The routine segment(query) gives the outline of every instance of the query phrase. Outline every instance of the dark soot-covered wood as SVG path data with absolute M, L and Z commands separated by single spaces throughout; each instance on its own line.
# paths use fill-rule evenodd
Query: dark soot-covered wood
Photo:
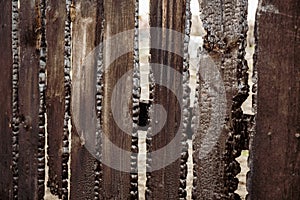
M 198 126 L 194 133 L 193 148 L 194 175 L 193 186 L 193 199 L 239 199 L 238 195 L 234 193 L 238 185 L 238 179 L 235 177 L 240 170 L 239 163 L 234 159 L 241 154 L 241 140 L 243 115 L 242 114 L 241 105 L 248 95 L 248 83 L 247 65 L 244 58 L 245 52 L 247 24 L 247 1 L 216 0 L 208 1 L 200 1 L 201 15 L 202 22 L 207 34 L 204 38 L 203 50 L 200 53 L 201 60 L 199 66 L 200 73 L 198 76 L 198 89 L 196 92 L 198 96 L 198 101 L 195 106 L 195 112 L 197 116 L 194 121 Z M 224 112 L 225 116 L 219 115 Z

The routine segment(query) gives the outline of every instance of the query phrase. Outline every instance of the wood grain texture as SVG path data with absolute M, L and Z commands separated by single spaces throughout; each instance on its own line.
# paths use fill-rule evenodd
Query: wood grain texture
M 96 62 L 98 54 L 99 46 L 102 39 L 107 39 L 116 34 L 134 28 L 134 1 L 106 1 L 102 2 L 90 1 L 76 1 L 74 5 L 76 9 L 76 16 L 73 26 L 73 32 L 72 36 L 73 44 L 73 76 L 72 105 L 74 106 L 72 112 L 73 120 L 80 120 L 73 123 L 72 146 L 71 199 L 88 199 L 92 198 L 109 199 L 126 199 L 130 198 L 130 174 L 127 172 L 122 172 L 111 168 L 116 158 L 110 154 L 109 145 L 101 140 L 100 157 L 101 158 L 106 156 L 106 166 L 99 163 L 95 159 L 90 153 L 95 154 L 96 146 L 96 138 L 95 136 L 97 128 L 96 124 L 100 122 L 101 132 L 113 143 L 130 153 L 131 145 L 131 137 L 121 130 L 116 123 L 112 115 L 111 104 L 111 96 L 116 83 L 121 77 L 133 67 L 133 38 L 120 38 L 116 43 L 105 46 L 105 56 L 115 55 L 115 51 L 118 51 L 118 47 L 132 48 L 128 53 L 116 59 L 108 66 L 103 71 L 103 82 L 101 83 L 103 88 L 103 93 L 99 94 L 102 100 L 100 114 L 96 113 L 96 91 L 96 84 L 98 84 Z M 132 77 L 127 84 L 123 85 L 118 93 L 118 97 L 124 103 L 129 103 L 129 110 L 126 112 L 130 115 L 132 88 Z M 130 169 L 130 163 L 124 168 Z M 102 28 L 102 22 L 105 18 L 105 22 Z M 100 117 L 100 121 L 97 121 L 97 117 Z M 123 155 L 118 155 L 121 159 Z M 129 127 L 133 126 L 129 123 Z
M 256 132 L 253 139 L 251 158 L 251 173 L 249 174 L 250 198 L 255 199 L 277 200 L 282 199 L 300 199 L 300 139 L 299 135 L 300 131 L 300 63 L 299 59 L 300 49 L 300 20 L 299 16 L 300 4 L 298 0 L 278 1 L 262 0 L 258 7 L 256 30 L 256 40 L 257 44 L 255 56 L 255 64 L 258 71 L 258 82 Z
M 108 44 L 104 50 L 105 59 L 109 60 L 113 58 L 105 69 L 103 76 L 104 91 L 103 95 L 103 108 L 101 120 L 103 123 L 102 127 L 104 136 L 110 140 L 114 145 L 122 149 L 121 154 L 116 155 L 112 154 L 111 147 L 104 139 L 103 142 L 103 158 L 107 160 L 103 168 L 103 199 L 130 199 L 130 173 L 121 171 L 111 168 L 116 163 L 117 167 L 121 169 L 130 169 L 130 158 L 126 157 L 126 152 L 131 152 L 131 142 L 132 122 L 131 118 L 132 100 L 132 71 L 130 72 L 133 68 L 133 33 L 131 37 L 122 36 Z M 111 37 L 117 34 L 134 29 L 135 15 L 135 7 L 134 0 L 126 0 L 114 1 L 104 0 L 104 17 L 105 21 L 104 26 L 104 40 L 107 40 Z M 128 72 L 129 72 L 126 82 L 118 86 L 115 98 L 112 97 L 113 89 L 115 89 L 117 83 L 123 75 Z M 126 134 L 117 124 L 116 120 L 121 118 L 128 131 Z M 118 102 L 116 111 L 113 116 L 112 114 L 111 102 Z M 128 50 L 124 54 L 116 58 L 112 55 L 116 55 L 124 49 Z M 115 160 L 120 161 L 124 161 L 122 163 L 115 162 Z
M 95 49 L 95 33 L 97 18 L 97 1 L 92 1 L 79 0 L 74 1 L 74 5 L 72 36 L 72 106 L 71 110 L 72 120 L 72 132 L 71 155 L 71 178 L 70 199 L 95 199 L 94 186 L 95 182 L 94 165 L 95 159 L 86 147 L 85 141 L 95 141 L 96 124 L 95 120 L 96 116 L 95 107 L 95 98 L 96 80 L 95 81 L 96 68 L 94 68 L 93 63 L 86 63 L 84 59 Z M 90 148 L 94 148 L 92 145 Z
M 47 125 L 48 137 L 47 136 L 48 145 L 47 151 L 48 157 L 48 178 L 47 185 L 50 189 L 51 193 L 60 197 L 61 197 L 62 179 L 62 148 L 63 138 L 64 116 L 64 98 L 65 94 L 64 87 L 64 31 L 66 15 L 65 3 L 55 0 L 50 0 L 48 3 L 46 32 L 48 49 L 47 70 L 47 91 L 46 95 L 47 115 Z
M 179 188 L 185 189 L 185 181 L 180 186 L 180 169 L 181 171 L 180 161 L 181 149 L 183 149 L 180 124 L 181 124 L 182 116 L 180 104 L 182 100 L 182 96 L 183 84 L 181 75 L 183 70 L 183 42 L 185 22 L 185 1 L 176 1 L 152 0 L 150 3 L 150 26 L 155 27 L 173 30 L 178 32 L 178 35 L 172 32 L 160 31 L 151 31 L 150 45 L 151 45 L 150 53 L 151 55 L 150 60 L 156 85 L 153 87 L 153 104 L 159 104 L 166 110 L 166 121 L 164 124 L 158 123 L 162 120 L 158 110 L 151 117 L 152 132 L 148 132 L 152 139 L 150 143 L 149 153 L 157 151 L 165 146 L 172 141 L 176 144 L 177 153 L 162 151 L 160 157 L 152 157 L 148 164 L 153 168 L 147 168 L 156 171 L 150 172 L 148 170 L 146 199 L 175 199 L 179 199 Z M 164 65 L 177 71 L 179 73 L 173 73 L 161 65 Z M 171 164 L 165 164 L 170 157 L 176 157 Z M 163 167 L 159 169 L 153 169 L 159 162 Z M 171 52 L 179 52 L 179 55 L 177 55 Z M 172 90 L 177 92 L 177 94 L 173 94 Z M 180 137 L 175 137 L 178 133 Z M 161 85 L 167 85 L 167 88 Z M 160 131 L 161 124 L 163 127 Z
M 19 26 L 20 36 L 20 59 L 19 82 L 19 91 L 18 95 L 19 99 L 19 113 L 20 121 L 19 144 L 19 158 L 18 162 L 19 176 L 18 185 L 19 191 L 18 198 L 23 199 L 39 199 L 38 188 L 38 161 L 37 159 L 38 155 L 39 139 L 38 135 L 39 131 L 39 97 L 40 97 L 38 85 L 39 85 L 39 59 L 41 18 L 38 2 L 34 2 L 27 0 L 20 3 L 20 22 Z
M 12 162 L 12 131 L 11 127 L 12 119 L 12 62 L 12 50 L 11 52 L 12 44 L 12 8 L 11 1 L 1 0 L 0 2 L 0 6 L 3 10 L 0 14 L 0 33 L 1 37 L 0 44 L 0 64 L 1 68 L 0 89 L 0 93 L 3 95 L 0 99 L 0 106 L 1 110 L 0 121 L 0 138 L 1 136 L 0 145 L 0 178 L 0 199 L 12 199 L 13 195 L 13 178 L 11 166 Z

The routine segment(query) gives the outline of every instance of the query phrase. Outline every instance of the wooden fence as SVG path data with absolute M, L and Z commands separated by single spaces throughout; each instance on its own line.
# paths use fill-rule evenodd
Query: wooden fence
M 193 111 L 189 113 L 189 64 L 188 47 L 190 27 L 190 0 L 150 0 L 150 26 L 173 30 L 183 37 L 178 37 L 172 32 L 150 30 L 150 54 L 149 63 L 161 64 L 169 67 L 179 73 L 172 73 L 163 67 L 153 67 L 150 71 L 150 99 L 145 106 L 140 100 L 140 78 L 138 36 L 138 0 L 68 0 L 64 1 L 52 0 L 0 0 L 0 62 L 1 70 L 0 89 L 2 96 L 0 100 L 0 158 L 0 199 L 44 199 L 46 188 L 54 195 L 62 199 L 138 199 L 138 128 L 142 121 L 148 124 L 147 139 L 146 179 L 145 199 L 187 199 L 187 156 L 193 156 L 193 199 L 241 199 L 236 193 L 240 168 L 236 158 L 240 156 L 242 150 L 250 150 L 249 163 L 250 170 L 247 175 L 248 199 L 257 200 L 278 199 L 295 200 L 300 198 L 300 62 L 297 56 L 300 55 L 300 2 L 296 0 L 260 0 L 258 8 L 255 31 L 256 43 L 253 75 L 249 75 L 245 55 L 247 27 L 247 0 L 200 0 L 201 18 L 206 33 L 201 54 L 205 61 L 200 61 L 200 67 L 211 62 L 204 59 L 209 57 L 220 74 L 198 74 L 196 99 Z M 117 92 L 121 107 L 128 106 L 130 119 L 126 122 L 130 135 L 119 127 L 113 116 L 113 89 L 123 75 L 130 72 L 125 84 L 119 85 Z M 253 98 L 254 117 L 243 114 L 241 106 L 249 94 L 248 78 L 252 76 L 254 81 Z M 161 160 L 151 156 L 175 138 L 177 157 L 170 163 L 163 163 L 172 153 L 166 151 Z M 124 151 L 132 153 L 126 161 L 113 166 L 115 161 L 128 155 L 122 153 L 116 157 L 110 157 L 103 163 L 101 159 L 110 156 L 111 147 L 104 137 Z M 123 45 L 131 49 L 113 60 L 108 71 L 104 68 L 105 56 L 114 57 Z M 155 114 L 154 104 L 165 106 L 166 120 L 161 130 L 158 124 L 160 115 Z M 111 37 L 119 33 L 132 30 L 132 37 L 103 45 Z M 187 131 L 192 117 L 193 155 L 187 153 Z M 94 68 L 90 69 L 82 64 L 92 51 L 98 56 L 92 61 Z M 220 83 L 223 87 L 224 100 L 220 101 Z M 216 112 L 224 115 L 224 119 L 215 118 Z M 206 134 L 212 134 L 211 141 L 207 142 Z M 88 129 L 95 134 L 84 134 L 84 130 Z M 157 162 L 161 162 L 162 168 L 155 168 Z M 115 112 L 122 118 L 122 109 Z M 164 87 L 165 83 L 171 83 L 169 88 Z M 86 89 L 91 82 L 93 87 Z M 91 149 L 86 148 L 93 142 Z M 203 155 L 203 149 L 209 153 Z M 92 94 L 93 98 L 86 97 Z M 214 77 L 206 79 L 209 75 Z

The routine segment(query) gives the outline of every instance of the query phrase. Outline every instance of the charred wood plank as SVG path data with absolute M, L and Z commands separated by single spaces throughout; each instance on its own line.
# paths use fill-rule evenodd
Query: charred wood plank
M 217 0 L 211 1 L 201 0 L 200 5 L 201 17 L 204 28 L 207 33 L 204 39 L 203 49 L 200 53 L 200 57 L 198 77 L 198 83 L 196 95 L 198 101 L 195 106 L 195 115 L 193 119 L 193 125 L 195 129 L 193 144 L 194 180 L 193 199 L 237 199 L 241 198 L 235 192 L 238 186 L 238 180 L 236 176 L 240 171 L 239 163 L 235 160 L 244 148 L 243 133 L 246 130 L 243 113 L 241 107 L 248 95 L 249 88 L 248 83 L 247 64 L 244 57 L 246 44 L 247 20 L 247 0 L 234 1 L 226 0 Z
M 162 199 L 184 199 L 186 196 L 186 179 L 187 167 L 185 162 L 187 158 L 186 135 L 183 134 L 184 109 L 182 106 L 184 91 L 183 85 L 184 79 L 184 72 L 188 70 L 188 66 L 185 70 L 183 65 L 184 45 L 184 30 L 186 23 L 186 1 L 168 1 L 154 0 L 150 2 L 150 24 L 151 28 L 150 33 L 150 55 L 150 65 L 152 70 L 151 74 L 153 83 L 150 89 L 150 99 L 153 99 L 153 106 L 150 107 L 150 127 L 147 137 L 147 185 L 146 199 L 155 199 L 158 197 Z M 166 116 L 166 120 L 164 124 L 162 118 L 164 112 L 159 112 L 165 109 Z M 173 149 L 165 148 L 170 143 L 177 147 Z M 159 110 L 155 109 L 156 104 L 163 106 Z M 160 152 L 159 155 L 153 152 Z
M 66 5 L 60 1 L 54 0 L 48 1 L 47 20 L 46 34 L 48 47 L 47 72 L 47 90 L 46 94 L 47 116 L 47 128 L 48 134 L 47 139 L 48 171 L 48 178 L 47 185 L 50 189 L 51 193 L 61 198 L 62 196 L 62 158 L 63 138 L 65 105 L 64 96 L 65 98 L 64 83 L 64 46 L 66 11 Z

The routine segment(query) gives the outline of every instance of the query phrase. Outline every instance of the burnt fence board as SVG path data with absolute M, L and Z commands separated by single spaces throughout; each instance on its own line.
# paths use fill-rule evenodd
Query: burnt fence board
M 198 126 L 194 133 L 193 146 L 194 181 L 193 194 L 193 199 L 235 199 L 239 197 L 234 193 L 238 185 L 238 180 L 236 176 L 240 171 L 239 163 L 235 160 L 240 154 L 242 149 L 240 145 L 243 139 L 242 133 L 243 129 L 242 121 L 243 117 L 241 105 L 248 95 L 247 65 L 244 58 L 245 52 L 247 24 L 247 1 L 213 0 L 211 1 L 200 1 L 201 17 L 204 27 L 207 33 L 204 37 L 203 49 L 200 53 L 199 72 L 197 80 L 198 82 L 196 94 L 198 102 L 196 103 L 193 116 L 197 116 L 194 120 Z
M 0 166 L 0 197 L 3 199 L 12 199 L 13 193 L 13 175 L 11 167 L 12 161 L 12 131 L 11 127 L 12 121 L 12 63 L 13 63 L 11 50 L 12 46 L 12 38 L 11 34 L 12 28 L 12 17 L 11 10 L 12 8 L 11 1 L 1 0 L 0 5 L 3 10 L 0 14 L 0 33 L 1 37 L 0 42 L 0 64 L 1 68 L 0 89 L 2 96 L 0 99 L 0 106 L 1 110 L 0 121 L 0 157 L 1 161 Z
M 262 0 L 259 5 L 257 14 L 256 31 L 256 41 L 257 43 L 255 61 L 258 74 L 258 82 L 256 130 L 253 140 L 251 159 L 252 160 L 250 178 L 250 199 L 300 199 L 300 151 L 299 147 L 300 143 L 299 135 L 300 129 L 300 63 L 299 58 L 300 48 L 300 20 L 299 16 L 300 4 L 297 0 L 277 1 Z
M 84 113 L 80 113 L 81 110 L 88 110 L 92 112 L 91 108 L 95 107 L 95 103 L 91 97 L 91 93 L 95 91 L 96 86 L 92 87 L 91 83 L 96 83 L 94 74 L 96 73 L 95 68 L 90 65 L 85 67 L 83 64 L 84 60 L 95 47 L 95 31 L 97 20 L 97 8 L 101 2 L 80 0 L 73 3 L 73 8 L 74 10 L 72 18 L 72 88 L 72 107 L 71 111 L 72 119 L 72 131 L 71 154 L 71 174 L 70 199 L 95 199 L 95 194 L 94 190 L 95 184 L 95 178 L 94 167 L 95 159 L 84 145 L 84 140 L 94 140 L 95 138 L 92 132 L 96 133 L 95 127 L 92 127 L 92 131 L 88 133 L 86 130 L 91 130 L 87 128 L 87 122 L 95 122 L 89 112 Z M 90 102 L 84 103 L 87 99 L 84 99 L 86 94 Z M 90 88 L 85 87 L 86 84 L 90 84 Z M 73 120 L 79 120 L 79 124 Z M 84 79 L 80 79 L 80 77 L 85 77 Z M 80 84 L 76 84 L 77 80 Z M 80 117 L 80 114 L 85 116 Z M 81 129 L 87 132 L 82 132 Z M 85 107 L 90 105 L 92 107 Z
M 41 15 L 38 2 L 34 2 L 27 0 L 20 2 L 19 17 L 20 49 L 19 87 L 18 92 L 20 129 L 19 134 L 19 146 L 18 175 L 19 175 L 18 182 L 18 198 L 23 199 L 37 199 L 43 197 L 43 189 L 39 189 L 38 178 L 39 180 L 38 170 L 39 126 L 39 105 L 40 101 L 39 86 L 39 69 L 41 26 Z
M 133 77 L 132 70 L 134 65 L 133 50 L 133 34 L 132 37 L 127 38 L 119 38 L 104 49 L 105 60 L 113 56 L 117 52 L 126 47 L 127 50 L 125 54 L 112 60 L 113 62 L 104 68 L 103 77 L 103 106 L 101 118 L 103 134 L 103 137 L 107 138 L 116 146 L 127 152 L 131 152 L 131 142 L 132 136 L 130 135 L 133 131 L 131 117 L 125 119 L 128 132 L 121 130 L 116 123 L 116 118 L 125 117 L 124 113 L 128 113 L 127 115 L 131 116 L 132 104 Z M 104 8 L 104 41 L 108 41 L 108 38 L 125 31 L 133 31 L 135 27 L 135 0 L 121 0 L 119 1 L 104 1 L 103 10 Z M 116 157 L 111 156 L 107 162 L 107 164 L 103 164 L 103 192 L 103 199 L 130 199 L 131 184 L 130 179 L 130 173 L 119 171 L 109 167 L 113 166 L 114 158 L 119 160 L 124 158 L 125 162 L 117 166 L 122 169 L 123 167 L 128 169 L 130 162 L 126 162 L 126 154 L 121 154 Z M 117 88 L 117 98 L 120 100 L 113 99 L 112 94 L 113 90 L 122 76 L 128 72 L 130 72 L 129 76 L 124 85 L 124 83 Z M 102 148 L 103 150 L 103 158 L 107 157 L 106 153 L 111 153 L 110 146 L 103 140 Z M 113 117 L 111 103 L 115 101 L 119 102 L 118 109 Z M 129 110 L 124 110 L 127 104 Z
M 48 9 L 46 17 L 47 21 L 46 33 L 48 50 L 47 51 L 48 58 L 47 61 L 47 88 L 46 95 L 47 117 L 47 130 L 48 134 L 47 141 L 48 149 L 47 147 L 48 163 L 48 178 L 47 187 L 49 187 L 51 193 L 60 197 L 62 196 L 61 192 L 62 186 L 62 152 L 64 120 L 64 99 L 65 95 L 64 86 L 64 32 L 66 16 L 66 5 L 60 1 L 54 0 L 50 0 L 48 3 Z
M 183 87 L 182 75 L 183 71 L 183 41 L 185 22 L 185 7 L 186 1 L 168 1 L 152 0 L 150 3 L 150 26 L 163 28 L 164 30 L 160 32 L 154 30 L 150 32 L 150 62 L 152 66 L 153 74 L 155 80 L 155 84 L 151 90 L 149 95 L 153 95 L 153 104 L 160 104 L 166 112 L 166 121 L 161 130 L 159 130 L 161 119 L 161 115 L 155 112 L 153 116 L 150 115 L 152 129 L 148 133 L 148 140 L 150 137 L 150 142 L 148 142 L 148 154 L 164 148 L 169 142 L 175 142 L 176 146 L 179 150 L 176 158 L 171 164 L 164 164 L 173 153 L 162 151 L 161 158 L 147 158 L 147 165 L 151 167 L 148 168 L 146 198 L 149 199 L 157 199 L 157 197 L 164 199 L 174 199 L 185 198 L 186 194 L 186 185 L 185 178 L 187 170 L 185 162 L 181 167 L 181 149 L 185 149 L 186 143 L 181 143 L 183 139 L 182 131 L 180 126 L 183 114 L 181 111 L 182 107 L 180 105 L 182 101 Z M 154 169 L 155 163 L 161 163 L 162 168 L 158 169 Z M 178 73 L 173 73 L 165 67 L 175 69 Z M 178 52 L 177 49 L 181 54 L 180 56 L 170 52 Z M 181 33 L 181 37 L 174 33 L 175 31 Z M 173 30 L 174 32 L 166 32 L 165 29 Z M 179 92 L 175 95 L 171 90 Z M 168 85 L 166 88 L 162 84 Z M 179 138 L 175 135 L 180 134 Z
M 118 171 L 98 162 L 84 146 L 84 141 L 90 142 L 99 139 L 95 136 L 98 126 L 95 124 L 101 122 L 101 128 L 104 135 L 110 139 L 111 142 L 129 152 L 131 147 L 131 137 L 119 129 L 113 118 L 111 108 L 111 97 L 113 89 L 120 77 L 133 68 L 133 38 L 129 41 L 120 41 L 124 47 L 127 45 L 132 46 L 132 50 L 118 58 L 109 66 L 109 70 L 103 70 L 103 72 L 98 72 L 96 66 L 98 57 L 94 58 L 90 56 L 92 51 L 98 56 L 99 46 L 103 39 L 107 39 L 112 36 L 123 31 L 134 29 L 134 1 L 127 2 L 115 1 L 94 2 L 76 1 L 74 5 L 76 13 L 75 21 L 73 23 L 73 32 L 72 36 L 73 46 L 73 79 L 80 79 L 83 75 L 87 79 L 81 79 L 81 84 L 73 83 L 72 97 L 73 105 L 82 106 L 72 113 L 73 120 L 81 120 L 80 115 L 77 111 L 95 111 L 95 113 L 87 113 L 88 119 L 84 118 L 79 124 L 83 127 L 74 127 L 77 123 L 73 123 L 72 143 L 71 188 L 71 199 L 86 198 L 92 198 L 109 199 L 113 198 L 122 199 L 128 199 L 130 196 L 130 173 Z M 96 116 L 96 109 L 95 96 L 90 95 L 96 94 L 96 86 L 97 82 L 96 77 L 96 73 L 103 73 L 103 79 L 100 83 L 104 89 L 100 95 L 105 95 L 101 103 L 102 107 L 101 114 Z M 122 98 L 124 103 L 130 102 L 132 91 L 132 81 L 121 88 Z M 92 145 L 90 150 L 98 150 L 100 155 L 111 151 L 100 138 L 101 148 Z M 112 51 L 118 51 L 117 44 L 112 44 L 111 46 L 106 46 Z M 83 121 L 92 121 L 91 127 Z M 83 96 L 85 93 L 92 97 L 88 99 Z M 83 134 L 81 130 L 90 130 Z M 83 52 L 83 46 L 85 46 L 85 52 Z M 80 91 L 76 86 L 81 87 Z M 79 93 L 85 90 L 84 94 Z M 96 118 L 101 118 L 98 122 Z M 87 103 L 83 101 L 92 101 Z M 128 112 L 132 109 L 130 106 Z M 86 85 L 90 86 L 87 89 Z

